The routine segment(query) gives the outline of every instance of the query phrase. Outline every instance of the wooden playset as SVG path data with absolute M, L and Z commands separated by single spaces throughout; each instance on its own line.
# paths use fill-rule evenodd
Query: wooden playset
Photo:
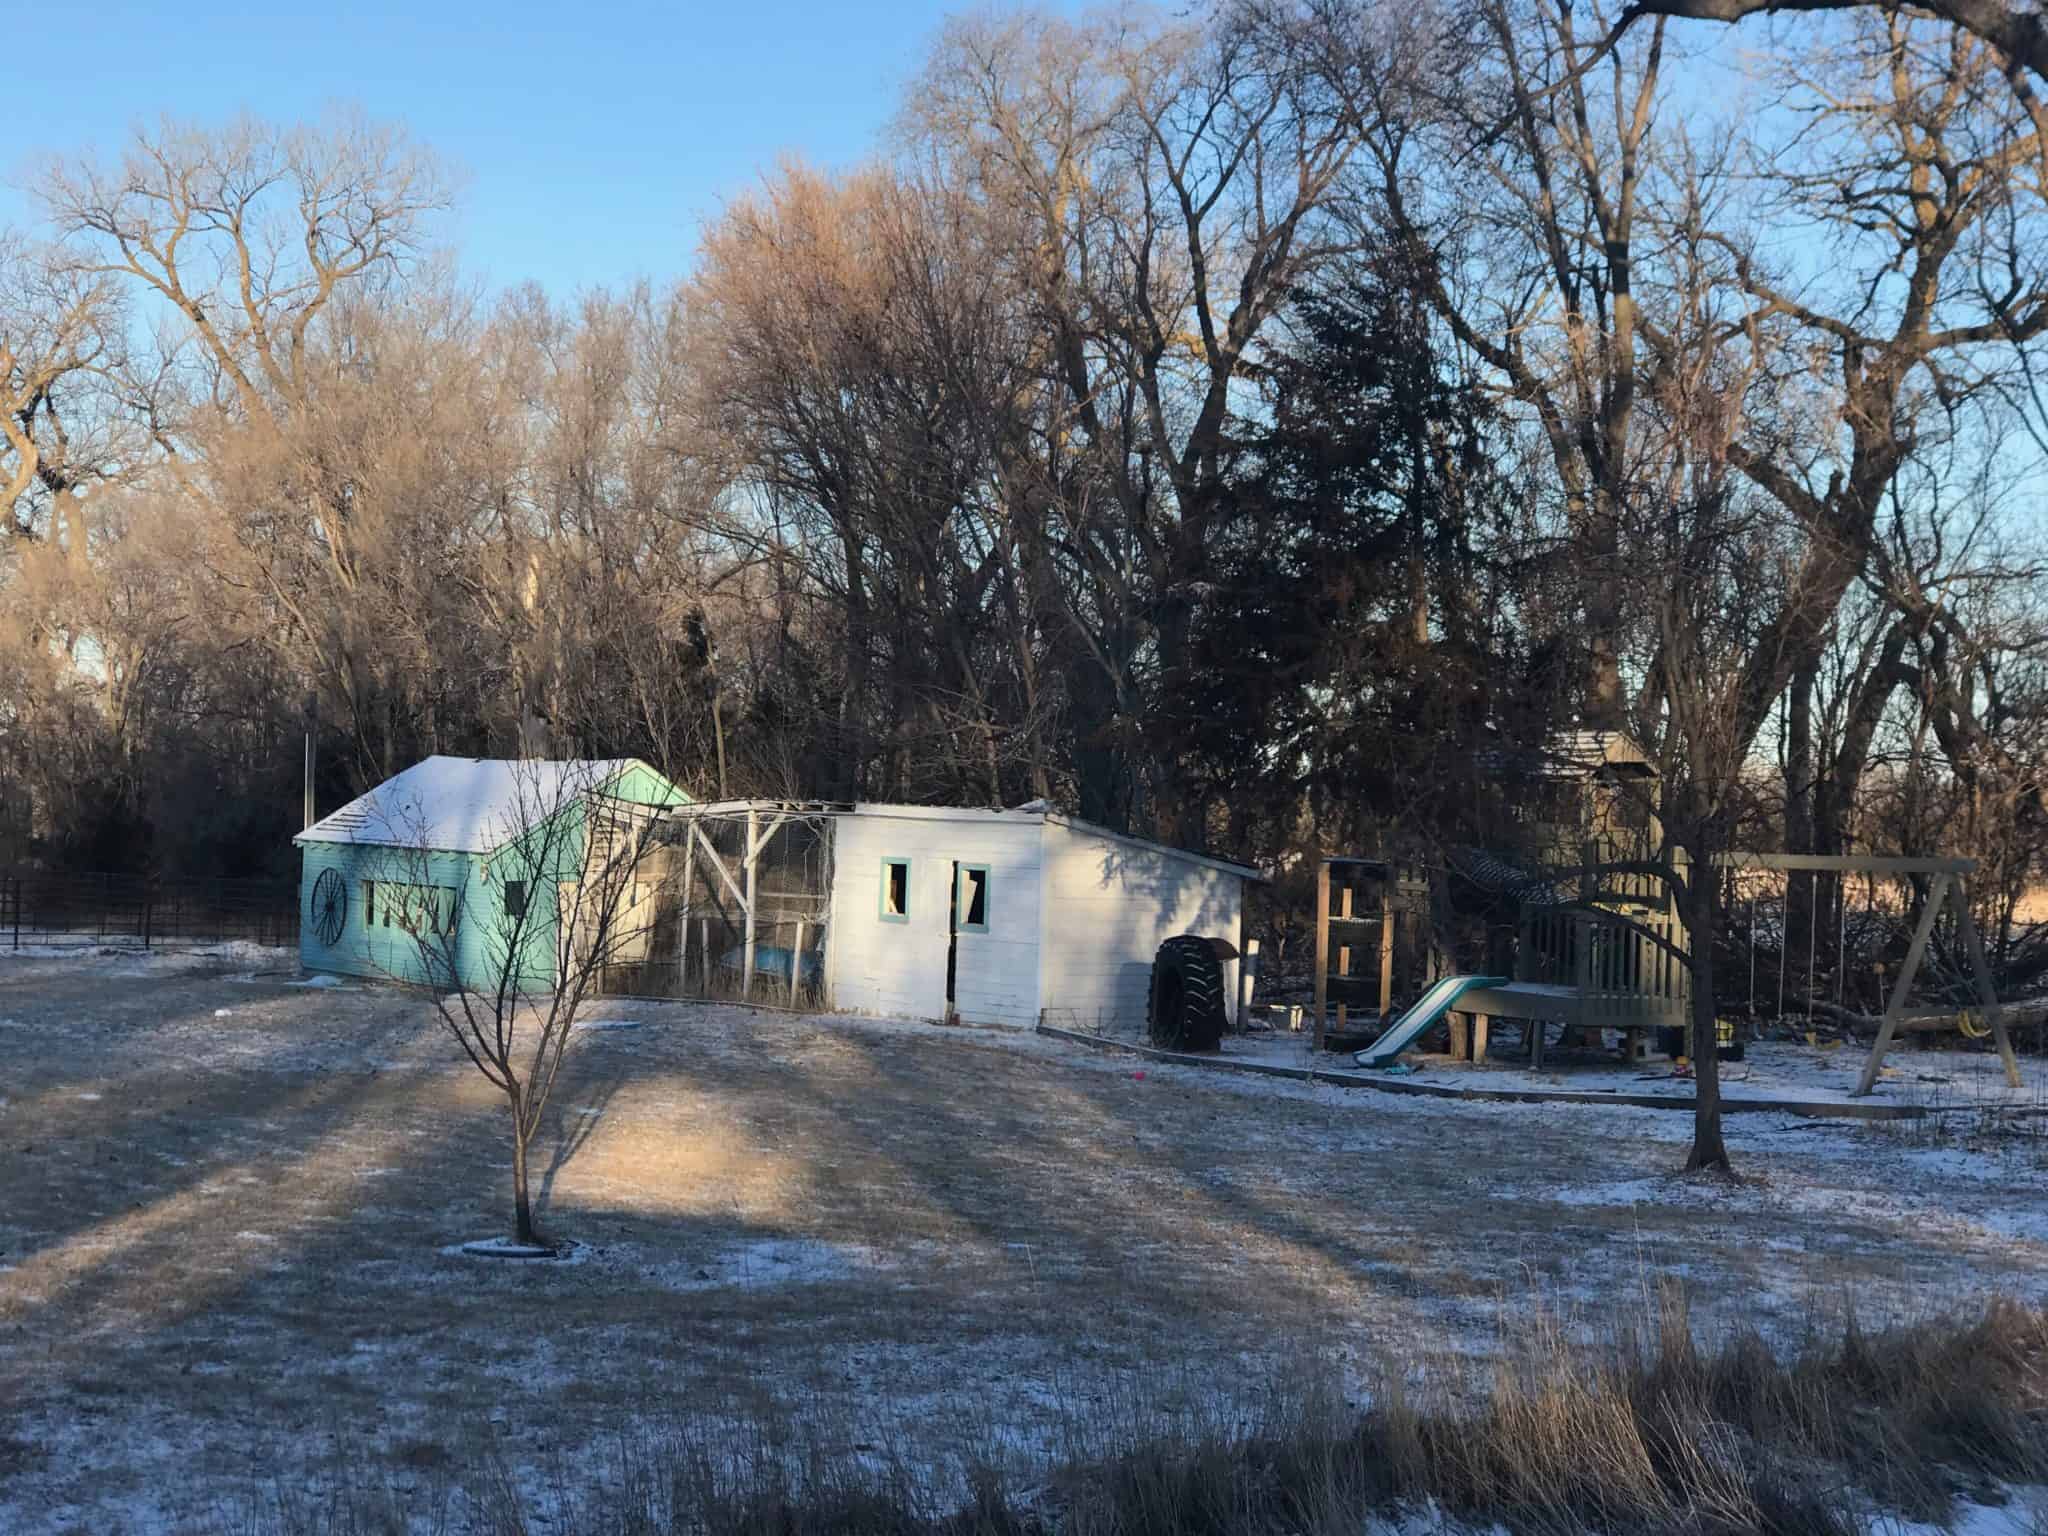
M 1624 1061 L 1682 1052 L 1692 1010 L 1691 938 L 1666 881 L 1652 874 L 1592 874 L 1624 837 L 1645 863 L 1662 839 L 1653 813 L 1621 826 L 1617 806 L 1654 804 L 1654 772 L 1638 749 L 1612 733 L 1575 732 L 1543 779 L 1546 820 L 1537 840 L 1551 847 L 1533 874 L 1489 854 L 1472 861 L 1498 873 L 1497 897 L 1516 908 L 1511 937 L 1490 946 L 1484 971 L 1458 972 L 1432 938 L 1432 881 L 1459 878 L 1448 869 L 1427 877 L 1379 858 L 1336 855 L 1322 860 L 1317 879 L 1313 1029 L 1316 1048 L 1354 1050 L 1359 1065 L 1384 1068 L 1442 1026 L 1453 1058 L 1485 1060 L 1494 1019 L 1518 1020 L 1530 1065 L 1541 1066 L 1550 1028 L 1569 1046 L 1617 1043 Z M 1810 975 L 1805 1007 L 1875 1030 L 1855 1093 L 1869 1095 L 1898 1032 L 1955 1028 L 1992 1038 L 2010 1084 L 2021 1081 L 2006 1022 L 1967 895 L 1975 860 L 1740 851 L 1716 858 L 1714 878 L 1748 880 L 1783 902 L 1776 945 L 1782 1015 L 1793 876 L 1808 879 L 1808 947 L 1818 950 L 1812 917 L 1821 880 L 1833 879 L 1834 916 L 1845 936 L 1847 881 L 1893 881 L 1909 893 L 1887 935 L 1912 929 L 1905 953 L 1888 975 L 1882 1014 L 1870 1016 L 1815 998 Z M 1942 914 L 1948 913 L 1975 1006 L 1909 1006 Z M 1750 897 L 1751 1013 L 1755 1008 L 1756 900 Z M 1625 794 L 1618 793 L 1618 773 L 1646 780 Z M 1837 955 L 1837 992 L 1846 961 Z

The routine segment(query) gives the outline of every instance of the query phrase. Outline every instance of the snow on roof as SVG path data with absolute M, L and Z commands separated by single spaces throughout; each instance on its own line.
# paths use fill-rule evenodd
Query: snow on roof
M 549 816 L 579 794 L 602 787 L 638 761 L 630 758 L 599 760 L 507 760 L 429 756 L 303 830 L 293 841 L 377 844 L 485 854 Z

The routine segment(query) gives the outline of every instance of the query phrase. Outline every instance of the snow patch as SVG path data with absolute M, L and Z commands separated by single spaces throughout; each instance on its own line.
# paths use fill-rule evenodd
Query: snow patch
M 1873 1527 L 1873 1536 L 2038 1536 L 2048 1515 L 2048 1488 L 2035 1486 L 2009 1489 L 2008 1502 L 1991 1505 L 1964 1499 L 1953 1508 L 1950 1521 L 1944 1525 L 1881 1518 Z
M 719 1251 L 707 1264 L 691 1267 L 686 1263 L 667 1266 L 669 1282 L 675 1289 L 687 1291 L 723 1288 L 755 1289 L 827 1283 L 849 1279 L 859 1272 L 883 1267 L 874 1251 L 862 1247 L 808 1239 L 768 1238 L 731 1246 Z
M 24 944 L 18 949 L 0 949 L 0 963 L 19 966 L 23 975 L 45 974 L 62 970 L 99 970 L 106 974 L 127 977 L 182 974 L 180 973 L 297 969 L 297 951 L 236 940 L 170 950 L 107 943 L 95 939 L 83 938 L 70 942 Z
M 542 1244 L 528 1244 L 504 1237 L 488 1237 L 443 1247 L 439 1253 L 448 1257 L 516 1260 L 552 1264 L 574 1264 L 582 1262 L 590 1255 L 587 1245 L 570 1244 L 559 1247 Z

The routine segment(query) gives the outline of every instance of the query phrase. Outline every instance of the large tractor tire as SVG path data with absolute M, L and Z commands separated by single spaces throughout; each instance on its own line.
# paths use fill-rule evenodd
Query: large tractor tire
M 1155 1045 L 1178 1050 L 1205 1051 L 1217 1049 L 1227 1024 L 1223 965 L 1214 941 L 1190 934 L 1167 939 L 1158 950 L 1152 970 L 1148 1017 L 1149 1037 Z

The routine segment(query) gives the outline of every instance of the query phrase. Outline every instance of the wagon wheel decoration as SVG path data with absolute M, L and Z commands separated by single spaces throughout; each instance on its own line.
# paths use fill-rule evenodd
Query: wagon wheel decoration
M 341 938 L 347 918 L 348 896 L 346 883 L 337 871 L 330 869 L 322 872 L 314 884 L 310 899 L 309 916 L 315 935 L 324 947 L 333 947 Z

